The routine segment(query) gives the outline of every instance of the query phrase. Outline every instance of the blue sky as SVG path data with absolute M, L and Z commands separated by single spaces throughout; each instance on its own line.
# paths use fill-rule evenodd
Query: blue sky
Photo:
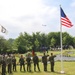
M 0 0 L 0 24 L 2 25 L 8 30 L 8 34 L 6 35 L 2 33 L 0 33 L 0 35 L 1 35 L 8 39 L 9 38 L 17 38 L 19 36 L 20 32 L 26 32 L 30 34 L 32 34 L 32 32 L 38 32 L 40 31 L 42 33 L 57 32 L 60 31 L 60 10 L 59 6 L 61 3 L 61 6 L 63 9 L 68 18 L 70 19 L 74 26 L 72 28 L 68 28 L 63 26 L 62 29 L 63 32 L 65 32 L 65 31 L 69 33 L 70 35 L 75 36 L 75 31 L 74 33 L 75 27 L 75 20 L 74 22 L 75 16 L 74 17 L 75 13 L 75 0 Z M 42 26 L 42 25 L 46 25 L 47 26 Z

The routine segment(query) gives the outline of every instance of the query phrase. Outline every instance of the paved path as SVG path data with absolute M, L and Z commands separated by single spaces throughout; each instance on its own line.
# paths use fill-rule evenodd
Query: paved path
M 62 56 L 62 59 L 65 61 L 75 61 L 75 57 L 70 57 Z M 55 61 L 60 60 L 61 60 L 61 55 L 57 55 L 55 59 Z
M 75 61 L 75 57 L 70 57 L 62 56 L 62 59 L 65 61 Z M 54 59 L 56 60 L 54 61 L 61 61 L 61 55 L 57 55 Z M 42 57 L 42 56 L 38 56 L 40 60 Z

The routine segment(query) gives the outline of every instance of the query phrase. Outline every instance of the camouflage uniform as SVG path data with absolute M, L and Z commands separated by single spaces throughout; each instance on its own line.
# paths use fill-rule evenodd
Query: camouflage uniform
M 44 52 L 44 56 L 42 58 L 43 65 L 44 67 L 44 71 L 47 71 L 47 57 Z
M 2 66 L 2 75 L 6 75 L 6 65 L 5 56 L 3 56 L 3 58 L 1 62 Z
M 22 65 L 25 72 L 25 62 L 22 54 L 20 60 L 19 58 L 20 67 L 20 71 L 22 71 Z
M 35 56 L 33 58 L 34 67 L 34 71 L 36 71 L 36 64 L 39 71 L 40 71 L 39 65 L 39 61 L 38 56 L 37 57 L 35 53 Z
M 2 69 L 1 63 L 2 59 L 2 55 L 0 55 L 0 75 L 1 73 L 1 67 Z
M 12 73 L 12 58 L 10 54 L 8 58 L 7 57 L 8 69 L 8 73 Z
M 27 71 L 30 71 L 31 73 L 31 56 L 29 52 L 26 59 L 27 63 Z
M 16 71 L 16 60 L 15 55 L 12 60 L 13 67 L 13 71 Z
M 51 57 L 50 55 L 49 60 L 51 64 L 51 72 L 54 72 L 54 58 L 57 56 L 52 54 L 54 53 L 51 53 Z

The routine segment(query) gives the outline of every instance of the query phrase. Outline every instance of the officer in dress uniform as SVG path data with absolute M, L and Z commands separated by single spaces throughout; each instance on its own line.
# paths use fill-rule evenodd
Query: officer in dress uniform
M 44 67 L 44 71 L 47 71 L 47 54 L 46 56 L 44 52 L 44 56 L 42 58 L 42 62 Z
M 51 57 L 50 55 L 49 59 L 51 66 L 51 72 L 54 72 L 54 58 L 57 56 L 52 54 L 54 53 L 51 53 Z
M 36 71 L 36 65 L 37 67 L 40 72 L 39 63 L 39 59 L 37 55 L 35 53 L 33 59 L 34 67 L 34 71 Z

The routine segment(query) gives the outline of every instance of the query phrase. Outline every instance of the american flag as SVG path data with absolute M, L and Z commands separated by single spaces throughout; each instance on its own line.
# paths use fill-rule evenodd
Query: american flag
M 61 23 L 64 27 L 65 26 L 69 28 L 73 26 L 71 22 L 66 15 L 61 7 L 60 6 L 61 18 Z

